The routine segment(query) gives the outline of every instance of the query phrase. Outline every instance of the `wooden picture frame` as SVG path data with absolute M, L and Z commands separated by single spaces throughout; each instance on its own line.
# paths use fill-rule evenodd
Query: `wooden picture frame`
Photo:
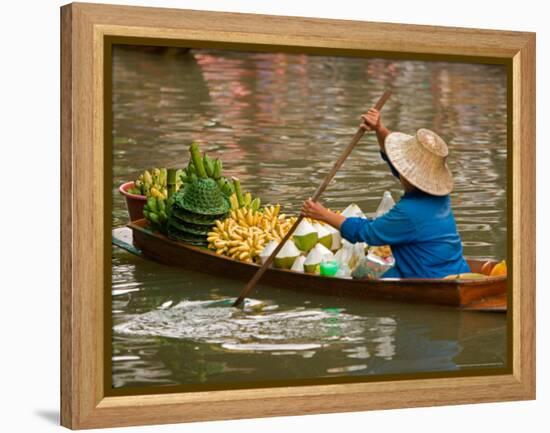
M 535 34 L 531 33 L 241 14 L 75 3 L 61 8 L 61 364 L 61 424 L 72 429 L 290 415 L 531 399 L 535 399 Z M 110 54 L 110 42 L 118 38 L 138 38 L 168 45 L 201 46 L 210 42 L 219 47 L 245 47 L 261 50 L 283 49 L 293 52 L 323 53 L 328 49 L 344 54 L 403 58 L 464 60 L 495 59 L 509 67 L 511 116 L 508 129 L 512 152 L 509 232 L 513 253 L 510 265 L 512 272 L 509 306 L 512 364 L 510 373 L 495 375 L 375 381 L 366 383 L 357 383 L 124 396 L 107 396 L 104 363 L 105 351 L 104 319 L 111 309 L 104 298 L 105 272 L 110 269 L 104 253 L 110 246 L 111 220 L 105 200 L 111 193 L 111 185 L 106 182 L 104 139 L 106 135 L 104 87 L 108 74 L 104 74 L 105 56 Z

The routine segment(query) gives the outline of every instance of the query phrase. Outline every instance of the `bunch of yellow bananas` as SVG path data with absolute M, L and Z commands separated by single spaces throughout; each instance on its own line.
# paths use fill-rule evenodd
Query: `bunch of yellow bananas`
M 134 187 L 127 191 L 133 194 L 144 195 L 148 197 L 151 196 L 155 198 L 167 199 L 167 168 L 154 168 L 150 171 L 146 169 L 134 182 Z M 178 189 L 182 182 L 178 179 L 180 171 L 179 169 L 176 173 L 176 185 Z
M 159 194 L 161 195 L 165 192 L 166 184 L 166 169 L 155 168 L 150 171 L 146 169 L 135 181 L 133 191 L 131 189 L 130 192 L 133 193 L 148 196 L 152 195 L 153 190 L 156 199 Z
M 280 204 L 265 207 L 262 211 L 246 208 L 241 208 L 232 210 L 229 217 L 222 221 L 217 220 L 213 230 L 208 235 L 209 248 L 215 250 L 216 254 L 228 256 L 232 258 L 251 263 L 255 262 L 268 241 L 274 240 L 280 241 L 295 221 L 295 217 L 288 218 L 283 214 L 279 215 Z

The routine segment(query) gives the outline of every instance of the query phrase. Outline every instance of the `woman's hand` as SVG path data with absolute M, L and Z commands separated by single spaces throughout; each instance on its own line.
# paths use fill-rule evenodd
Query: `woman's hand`
M 319 203 L 309 199 L 304 202 L 301 212 L 302 216 L 321 221 L 325 222 L 337 229 L 339 229 L 346 218 L 343 216 L 327 209 Z
M 360 126 L 363 129 L 369 131 L 377 131 L 382 125 L 380 112 L 374 108 L 370 108 L 367 112 L 361 116 L 362 122 Z
M 385 153 L 385 138 L 391 133 L 388 129 L 383 126 L 380 113 L 377 109 L 371 108 L 366 113 L 361 116 L 362 122 L 359 127 L 366 131 L 375 131 L 377 136 L 378 141 L 381 151 Z
M 320 203 L 312 201 L 310 198 L 303 203 L 302 212 L 302 216 L 321 221 L 325 221 L 325 217 L 329 211 L 322 205 Z

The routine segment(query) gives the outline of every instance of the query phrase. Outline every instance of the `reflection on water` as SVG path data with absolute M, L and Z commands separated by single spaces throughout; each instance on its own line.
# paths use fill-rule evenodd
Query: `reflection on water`
M 184 166 L 190 141 L 199 141 L 206 151 L 220 154 L 227 174 L 239 176 L 247 188 L 267 202 L 280 202 L 290 211 L 297 212 L 302 199 L 310 195 L 354 133 L 361 113 L 388 87 L 395 91 L 382 112 L 388 128 L 410 133 L 423 126 L 436 130 L 448 141 L 451 153 L 449 164 L 456 180 L 452 200 L 466 255 L 506 258 L 506 68 L 498 66 L 277 54 L 245 53 L 204 50 L 153 52 L 115 48 L 113 60 L 113 226 L 127 223 L 126 206 L 116 190 L 121 182 L 134 178 L 146 166 Z M 215 276 L 174 269 L 143 260 L 113 248 L 113 383 L 115 387 L 148 384 L 212 383 L 425 371 L 504 366 L 506 322 L 503 316 L 462 313 L 446 308 L 375 302 L 358 302 L 262 287 L 255 295 L 259 302 L 242 312 L 220 305 L 239 293 L 243 285 Z M 396 199 L 401 191 L 378 154 L 375 137 L 368 135 L 348 159 L 325 194 L 324 202 L 332 208 L 342 208 L 354 201 L 366 211 L 374 211 L 384 190 L 390 190 Z

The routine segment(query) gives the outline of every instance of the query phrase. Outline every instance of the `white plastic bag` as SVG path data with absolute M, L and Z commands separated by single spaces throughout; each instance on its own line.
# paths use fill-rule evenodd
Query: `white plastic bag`
M 352 271 L 358 266 L 365 257 L 365 252 L 367 247 L 366 243 L 361 242 L 359 243 L 352 244 L 352 254 L 350 259 L 348 263 L 349 267 Z
M 394 201 L 390 191 L 385 191 L 383 195 L 383 197 L 376 211 L 376 217 L 380 217 L 386 213 L 395 205 L 395 201 Z
M 384 259 L 369 252 L 352 271 L 352 277 L 355 279 L 379 279 L 388 270 L 395 265 L 395 260 L 391 257 Z

